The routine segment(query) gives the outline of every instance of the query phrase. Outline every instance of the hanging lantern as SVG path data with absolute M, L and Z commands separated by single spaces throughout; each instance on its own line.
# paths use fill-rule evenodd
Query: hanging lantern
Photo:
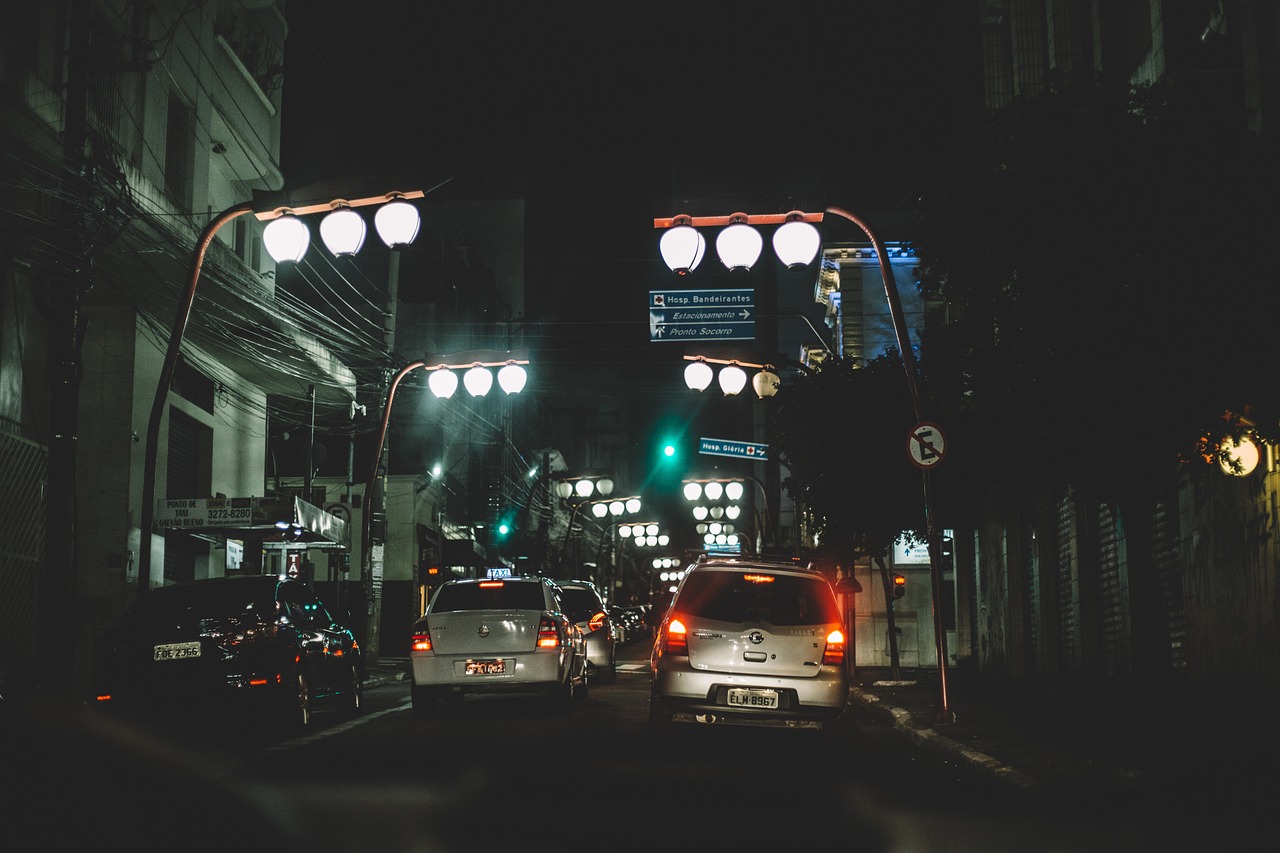
M 395 200 L 379 206 L 375 214 L 375 228 L 383 242 L 391 248 L 412 243 L 418 233 L 420 225 L 420 217 L 416 206 L 402 200 Z
M 263 231 L 262 238 L 264 246 L 276 263 L 300 261 L 309 246 L 310 232 L 306 225 L 297 217 L 291 214 L 285 214 L 268 222 Z
M 734 214 L 731 218 L 735 221 L 721 231 L 716 240 L 717 253 L 724 265 L 730 270 L 749 269 L 757 262 L 762 249 L 763 241 L 758 231 L 746 223 L 746 214 Z
M 321 220 L 320 231 L 323 242 L 335 257 L 355 255 L 363 245 L 366 234 L 366 226 L 362 217 L 354 210 L 349 207 L 338 207 Z
M 819 232 L 814 225 L 799 218 L 794 218 L 787 221 L 774 232 L 773 239 L 774 250 L 780 261 L 790 269 L 798 269 L 808 266 L 815 258 L 819 250 L 821 242 Z M 788 216 L 799 217 L 801 214 L 794 212 Z
M 429 388 L 437 398 L 450 398 L 455 392 L 458 386 L 458 379 L 455 373 L 444 365 L 440 365 L 439 367 L 431 370 L 428 380 Z
M 665 230 L 660 240 L 660 252 L 665 262 L 672 271 L 679 275 L 685 275 L 698 267 L 705 253 L 706 242 L 701 233 L 687 223 L 688 217 L 676 217 L 677 222 L 683 222 Z
M 745 386 L 747 377 L 745 371 L 735 363 L 720 369 L 718 380 L 724 394 L 730 396 L 738 394 Z
M 498 382 L 501 388 L 508 394 L 517 394 L 523 389 L 527 381 L 527 373 L 522 366 L 514 362 L 510 362 L 502 367 L 498 373 Z

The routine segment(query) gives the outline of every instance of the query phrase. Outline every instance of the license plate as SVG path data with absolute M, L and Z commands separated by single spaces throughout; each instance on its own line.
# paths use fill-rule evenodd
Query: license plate
M 158 661 L 179 660 L 201 657 L 201 644 L 197 642 L 184 642 L 180 643 L 156 644 L 153 649 L 153 660 Z
M 730 706 L 756 708 L 774 709 L 778 707 L 778 691 L 761 689 L 732 688 L 727 691 L 727 701 Z
M 503 674 L 505 671 L 505 663 L 501 658 L 496 660 L 486 660 L 466 661 L 464 671 L 465 675 L 484 675 Z

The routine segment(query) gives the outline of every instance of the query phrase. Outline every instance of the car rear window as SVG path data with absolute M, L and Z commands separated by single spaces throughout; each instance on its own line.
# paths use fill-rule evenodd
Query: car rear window
M 582 613 L 602 609 L 602 602 L 598 594 L 588 588 L 580 587 L 571 587 L 561 586 L 561 598 L 567 610 L 571 613 Z
M 432 612 L 487 610 L 493 609 L 544 610 L 543 588 L 540 584 L 527 582 L 493 581 L 479 583 L 448 585 L 441 588 L 432 605 Z
M 694 571 L 686 579 L 678 594 L 675 609 L 695 616 L 727 622 L 763 621 L 775 625 L 817 625 L 840 621 L 838 606 L 825 580 L 821 578 L 738 570 L 734 571 Z

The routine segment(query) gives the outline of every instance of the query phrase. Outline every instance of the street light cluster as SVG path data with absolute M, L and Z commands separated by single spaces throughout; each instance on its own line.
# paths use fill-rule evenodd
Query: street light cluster
M 444 363 L 423 365 L 423 369 L 428 372 L 428 386 L 435 397 L 446 399 L 452 397 L 459 384 L 456 370 L 466 369 L 461 383 L 473 397 L 484 397 L 491 389 L 495 378 L 489 368 L 498 367 L 497 382 L 506 394 L 519 394 L 527 382 L 527 374 L 522 365 L 528 363 L 527 359 L 523 360 L 511 358 L 504 361 L 473 361 L 469 363 L 453 364 Z
M 355 255 L 362 248 L 367 231 L 364 219 L 353 207 L 369 204 L 380 204 L 375 217 L 375 227 L 381 239 L 390 248 L 412 243 L 419 231 L 420 217 L 416 207 L 404 200 L 411 195 L 422 196 L 421 191 L 414 194 L 395 192 L 382 196 L 355 200 L 336 199 L 323 204 L 331 210 L 320 223 L 321 239 L 335 257 Z M 256 215 L 261 219 L 269 219 L 262 233 L 263 245 L 277 263 L 300 261 L 310 245 L 310 230 L 296 214 L 314 210 L 288 207 Z
M 619 537 L 624 540 L 629 539 L 638 547 L 666 547 L 670 541 L 669 535 L 660 531 L 659 523 L 653 522 L 642 522 L 644 523 L 619 524 L 617 530 Z
M 743 480 L 729 479 L 685 480 L 682 491 L 684 498 L 694 504 L 692 511 L 696 524 L 696 530 L 707 546 L 740 545 L 740 537 L 733 522 L 740 517 L 742 509 L 737 502 L 744 496 L 745 486 Z M 715 503 L 723 499 L 730 501 L 728 505 Z
M 750 378 L 753 389 L 759 398 L 774 397 L 779 389 L 780 381 L 771 364 L 758 364 L 737 360 L 719 359 L 701 355 L 684 355 L 684 360 L 691 362 L 685 367 L 684 376 L 688 388 L 700 392 L 708 388 L 715 373 L 710 364 L 723 365 L 718 374 L 718 383 L 725 396 L 734 396 L 741 392 L 746 385 L 747 375 L 743 367 L 760 371 Z
M 812 214 L 796 210 L 785 214 L 752 215 L 736 213 L 725 216 L 695 218 L 682 214 L 663 220 L 655 220 L 655 226 L 666 229 L 660 241 L 660 253 L 671 270 L 679 275 L 688 274 L 698 267 L 706 252 L 706 240 L 696 226 L 722 227 L 716 238 L 716 251 L 722 263 L 730 270 L 748 269 L 756 263 L 762 251 L 763 239 L 754 226 L 758 224 L 781 224 L 774 232 L 772 241 L 775 253 L 784 265 L 792 269 L 803 268 L 813 261 L 821 247 L 821 237 L 813 223 L 822 220 L 822 214 Z

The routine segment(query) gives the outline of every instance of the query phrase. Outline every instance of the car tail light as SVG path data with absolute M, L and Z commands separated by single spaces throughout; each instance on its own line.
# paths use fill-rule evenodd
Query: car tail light
M 423 652 L 432 651 L 433 648 L 431 638 L 428 630 L 424 629 L 412 634 L 410 650 L 416 652 Z
M 843 633 L 839 629 L 834 629 L 828 633 L 822 661 L 823 665 L 832 666 L 842 666 L 844 662 L 846 645 Z
M 598 611 L 592 615 L 588 621 L 588 625 L 591 631 L 595 631 L 599 630 L 605 626 L 607 618 L 607 614 L 603 611 Z
M 665 652 L 684 655 L 688 655 L 687 638 L 687 629 L 679 619 L 673 616 L 667 624 L 664 644 Z
M 558 628 L 554 620 L 549 617 L 544 616 L 540 622 L 538 631 L 537 644 L 538 648 L 555 648 L 559 646 L 560 642 Z

